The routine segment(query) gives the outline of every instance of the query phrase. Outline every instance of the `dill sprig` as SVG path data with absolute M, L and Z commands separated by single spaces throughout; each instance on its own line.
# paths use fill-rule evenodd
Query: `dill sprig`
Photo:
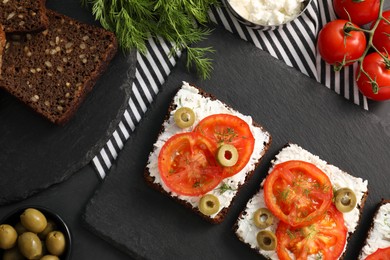
M 212 5 L 218 4 L 218 0 L 80 0 L 82 5 L 91 7 L 92 13 L 105 29 L 112 31 L 116 34 L 119 44 L 124 51 L 128 51 L 135 48 L 143 54 L 147 52 L 146 42 L 149 37 L 161 37 L 168 41 L 172 42 L 174 47 L 170 50 L 170 55 L 174 55 L 179 51 L 187 50 L 187 57 L 186 65 L 188 69 L 195 67 L 199 75 L 204 79 L 210 77 L 210 72 L 212 69 L 212 60 L 207 56 L 215 51 L 210 47 L 193 47 L 192 45 L 199 42 L 204 39 L 210 34 L 211 30 L 207 28 L 208 16 L 208 11 Z

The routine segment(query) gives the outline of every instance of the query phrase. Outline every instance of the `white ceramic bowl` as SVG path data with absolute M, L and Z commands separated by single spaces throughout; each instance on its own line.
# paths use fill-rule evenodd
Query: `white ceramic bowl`
M 292 21 L 296 19 L 302 15 L 306 10 L 310 4 L 312 0 L 306 0 L 302 2 L 302 7 L 300 12 L 295 16 L 289 20 L 285 22 L 278 24 L 273 25 L 259 24 L 254 22 L 247 19 L 237 12 L 235 8 L 230 4 L 230 0 L 222 0 L 223 5 L 224 5 L 233 16 L 236 17 L 239 22 L 253 29 L 258 30 L 266 31 L 269 30 L 273 30 L 278 29 L 283 27 Z M 268 0 L 271 1 L 273 0 Z

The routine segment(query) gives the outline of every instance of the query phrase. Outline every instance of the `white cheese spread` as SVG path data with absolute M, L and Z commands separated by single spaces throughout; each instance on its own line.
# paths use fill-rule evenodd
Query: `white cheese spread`
M 380 248 L 385 248 L 390 247 L 390 203 L 386 203 L 381 206 L 378 211 L 374 218 L 373 222 L 373 226 L 368 235 L 365 246 L 362 249 L 361 256 L 360 254 L 359 259 L 364 259 L 368 256 L 376 251 Z
M 222 113 L 235 115 L 245 121 L 249 126 L 255 140 L 254 150 L 248 163 L 240 172 L 231 177 L 225 178 L 222 182 L 230 186 L 231 188 L 222 193 L 219 185 L 213 190 L 208 193 L 218 197 L 220 203 L 220 207 L 218 212 L 211 216 L 213 219 L 224 207 L 228 208 L 238 191 L 238 187 L 243 184 L 248 173 L 255 169 L 255 165 L 264 154 L 265 144 L 270 142 L 270 134 L 259 127 L 254 127 L 251 116 L 246 116 L 230 108 L 220 101 L 211 99 L 200 95 L 198 89 L 191 86 L 186 82 L 183 82 L 183 85 L 174 98 L 173 103 L 177 105 L 177 109 L 181 107 L 189 107 L 194 111 L 196 119 L 193 126 L 185 129 L 178 128 L 174 122 L 173 116 L 176 110 L 171 111 L 170 118 L 163 123 L 164 130 L 159 136 L 154 146 L 154 151 L 150 154 L 147 166 L 150 172 L 150 176 L 154 177 L 154 182 L 161 185 L 165 191 L 170 192 L 172 196 L 176 197 L 189 203 L 197 209 L 200 198 L 195 196 L 185 196 L 177 194 L 169 189 L 161 179 L 158 168 L 158 156 L 162 147 L 169 138 L 178 133 L 192 131 L 199 121 L 208 116 L 214 114 Z
M 359 220 L 359 207 L 364 194 L 368 190 L 367 186 L 368 182 L 360 178 L 352 176 L 349 174 L 332 165 L 330 165 L 325 161 L 307 151 L 295 144 L 291 144 L 284 148 L 283 148 L 272 163 L 273 165 L 292 160 L 299 160 L 308 162 L 314 164 L 328 176 L 334 189 L 338 189 L 343 187 L 347 187 L 353 190 L 356 195 L 358 203 L 356 207 L 351 211 L 347 213 L 343 213 L 344 223 L 348 230 L 348 236 L 355 231 Z M 253 248 L 259 251 L 262 255 L 269 257 L 271 259 L 278 259 L 276 251 L 266 251 L 259 248 L 257 243 L 256 236 L 259 230 L 255 225 L 253 219 L 254 212 L 259 208 L 266 207 L 264 199 L 263 191 L 262 189 L 248 202 L 245 210 L 248 214 L 238 219 L 238 227 L 236 233 L 242 240 Z M 278 221 L 277 221 L 272 225 L 266 229 L 270 230 L 275 233 Z M 317 259 L 315 255 L 308 259 Z M 271 171 L 272 167 L 268 170 Z
M 229 2 L 232 7 L 239 15 L 245 19 L 257 24 L 262 25 L 278 25 L 283 24 L 293 19 L 299 15 L 303 8 L 303 4 L 304 0 L 276 0 L 272 1 L 264 0 L 229 0 Z

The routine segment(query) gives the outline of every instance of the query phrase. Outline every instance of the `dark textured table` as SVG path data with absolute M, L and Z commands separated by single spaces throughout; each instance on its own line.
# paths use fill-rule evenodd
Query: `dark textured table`
M 20 202 L 5 206 L 0 206 L 0 219 L 9 212 L 25 205 L 41 205 L 52 209 L 59 213 L 69 225 L 72 232 L 74 245 L 73 248 L 73 259 L 110 259 L 114 260 L 131 259 L 128 255 L 123 253 L 100 238 L 89 232 L 85 227 L 82 220 L 82 214 L 84 213 L 85 207 L 92 197 L 96 196 L 95 191 L 101 189 L 103 185 L 98 176 L 92 167 L 88 165 L 69 178 L 67 181 L 56 185 L 29 198 Z M 386 129 L 388 135 L 390 135 L 390 102 L 374 103 L 370 103 L 370 112 L 373 118 Z M 121 156 L 125 153 L 130 153 L 131 148 L 127 145 Z M 366 216 L 369 217 L 372 212 L 372 208 Z M 390 7 L 390 2 L 385 4 Z M 12 186 L 12 182 L 7 184 Z M 374 194 L 378 191 L 373 190 Z

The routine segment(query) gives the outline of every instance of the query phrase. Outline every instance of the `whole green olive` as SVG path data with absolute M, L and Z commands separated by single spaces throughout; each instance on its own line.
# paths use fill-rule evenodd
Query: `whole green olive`
M 217 160 L 222 166 L 229 167 L 233 166 L 237 163 L 238 159 L 238 152 L 236 148 L 232 145 L 228 144 L 225 144 L 220 147 L 219 148 L 217 152 Z
M 273 218 L 274 220 L 272 213 L 266 208 L 260 208 L 254 213 L 253 220 L 254 218 L 254 223 L 258 228 L 263 229 L 273 224 Z
M 48 221 L 47 219 L 47 224 L 45 228 L 42 232 L 38 233 L 38 237 L 43 240 L 45 240 L 47 235 L 51 232 L 55 230 L 56 230 L 57 226 L 55 222 L 54 221 L 49 219 Z
M 195 115 L 194 111 L 190 108 L 186 107 L 182 107 L 178 109 L 177 109 L 174 114 L 174 120 L 177 126 L 181 128 L 185 128 L 189 127 L 193 125 L 195 121 Z
M 257 233 L 257 241 L 260 248 L 261 249 L 266 251 L 270 251 L 275 250 L 277 243 L 277 239 L 274 233 L 268 230 L 262 230 Z
M 352 211 L 355 207 L 357 203 L 357 199 L 355 194 L 351 189 L 347 188 L 341 188 L 335 192 L 334 198 L 334 202 L 336 207 L 340 212 L 344 213 Z
M 43 256 L 40 260 L 59 260 L 59 257 L 54 255 L 47 255 Z
M 18 235 L 22 235 L 21 234 L 28 231 L 21 223 L 22 222 L 18 222 L 14 227 Z
M 205 215 L 207 215 L 209 216 L 214 214 L 218 212 L 220 205 L 219 201 L 217 197 L 211 194 L 207 194 L 200 198 L 198 208 L 199 206 L 199 211 Z
M 16 246 L 12 248 L 4 251 L 2 260 L 24 260 L 25 258 L 20 252 L 17 246 Z
M 1 226 L 0 224 L 0 248 L 5 249 L 9 249 L 13 247 L 16 243 L 17 237 L 17 233 L 15 229 L 10 225 L 6 224 L 2 224 Z
M 46 238 L 46 245 L 47 249 L 50 254 L 59 256 L 60 255 L 64 252 L 66 247 L 66 243 L 65 238 L 62 232 L 58 231 L 53 231 L 49 233 Z
M 43 214 L 43 213 L 36 209 L 30 208 L 28 208 L 21 214 L 20 219 L 23 226 L 28 230 L 35 233 L 39 233 L 43 231 L 46 227 L 47 223 L 46 217 Z
M 42 244 L 39 238 L 35 233 L 29 232 L 25 232 L 18 237 L 18 246 L 20 251 L 26 258 L 31 259 L 39 259 L 42 255 Z

